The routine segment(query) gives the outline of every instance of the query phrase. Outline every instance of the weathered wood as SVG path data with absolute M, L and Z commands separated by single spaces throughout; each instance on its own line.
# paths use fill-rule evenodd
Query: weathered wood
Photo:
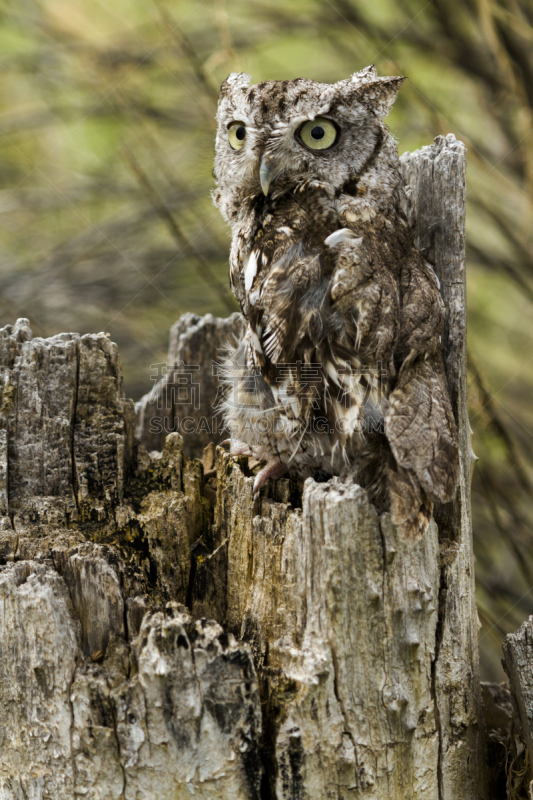
M 530 616 L 515 633 L 508 635 L 503 644 L 503 650 L 504 658 L 502 662 L 509 679 L 513 709 L 513 724 L 514 732 L 522 741 L 527 749 L 528 757 L 526 761 L 526 785 L 533 791 L 533 628 L 533 617 Z
M 148 798 L 258 798 L 261 768 L 257 752 L 261 719 L 256 673 L 248 650 L 213 622 L 193 622 L 185 607 L 191 576 L 191 546 L 209 525 L 209 505 L 202 497 L 202 465 L 183 461 L 181 436 L 169 436 L 164 451 L 151 457 L 139 445 L 133 449 L 133 403 L 124 399 L 117 350 L 104 334 L 93 336 L 62 335 L 48 340 L 32 339 L 26 319 L 0 330 L 1 424 L 4 446 L 2 471 L 3 515 L 0 533 L 0 692 L 0 798 L 62 799 L 78 797 L 143 799 Z
M 0 331 L 0 550 L 4 564 L 0 571 L 0 798 L 123 798 L 135 800 L 200 797 L 250 800 L 359 799 L 481 800 L 487 796 L 483 757 L 469 504 L 470 452 L 464 373 L 464 147 L 452 138 L 439 138 L 433 146 L 403 157 L 409 218 L 442 281 L 449 317 L 443 346 L 461 441 L 462 483 L 459 501 L 439 511 L 425 538 L 411 548 L 399 538 L 388 514 L 379 517 L 362 489 L 349 480 L 299 484 L 286 478 L 252 496 L 253 475 L 246 458 L 234 458 L 213 445 L 219 435 L 203 428 L 200 437 L 169 434 L 162 452 L 150 452 L 133 438 L 133 405 L 123 397 L 117 349 L 104 335 L 33 340 L 26 320 Z M 198 365 L 199 404 L 176 395 L 175 375 L 167 376 L 137 408 L 137 431 L 149 450 L 161 449 L 166 427 L 176 431 L 179 417 L 212 418 L 217 385 L 213 369 L 223 346 L 242 324 L 238 314 L 225 321 L 188 315 L 173 328 L 168 364 Z M 168 415 L 160 433 L 149 432 L 152 419 Z M 186 457 L 199 452 L 208 443 L 202 462 Z
M 481 682 L 486 733 L 489 796 L 490 800 L 503 800 L 508 798 L 506 773 L 509 769 L 509 757 L 513 744 L 512 726 L 512 719 L 513 713 L 510 689 L 508 683 L 493 683 Z
M 483 752 L 478 725 L 482 725 L 482 705 L 480 692 L 477 637 L 479 628 L 476 603 L 470 489 L 475 457 L 472 450 L 467 398 L 465 223 L 466 155 L 465 146 L 450 135 L 437 137 L 433 146 L 405 155 L 401 159 L 407 188 L 408 214 L 417 245 L 432 264 L 441 282 L 441 291 L 446 307 L 446 322 L 443 337 L 443 352 L 451 398 L 458 429 L 461 466 L 461 480 L 457 499 L 452 503 L 437 508 L 434 514 L 439 526 L 441 543 L 441 566 L 437 657 L 435 663 L 437 719 L 441 734 L 439 771 L 441 775 L 441 798 L 453 798 L 456 791 L 456 776 L 465 771 L 465 753 L 474 760 L 464 776 L 474 797 L 484 789 L 476 782 L 483 771 Z
M 406 787 L 418 797 L 438 797 L 438 764 L 439 736 L 434 710 L 434 678 L 430 667 L 435 654 L 439 581 L 437 526 L 431 525 L 426 539 L 412 548 L 403 543 L 386 515 L 379 520 L 363 489 L 334 479 L 325 485 L 306 481 L 302 510 L 294 510 L 288 505 L 265 500 L 255 509 L 251 493 L 251 479 L 222 455 L 219 461 L 219 485 L 226 485 L 219 495 L 216 518 L 228 539 L 227 627 L 252 645 L 267 708 L 270 742 L 263 741 L 264 750 L 271 748 L 270 796 L 282 798 L 315 797 L 405 798 Z
M 167 360 L 164 364 L 152 365 L 154 386 L 136 405 L 137 420 L 136 435 L 148 451 L 162 450 L 167 433 L 177 431 L 182 435 L 184 443 L 183 449 L 186 456 L 201 458 L 203 450 L 209 443 L 216 444 L 222 440 L 222 419 L 216 408 L 217 395 L 221 386 L 217 368 L 224 354 L 224 347 L 235 345 L 242 337 L 244 325 L 240 314 L 235 313 L 226 319 L 216 318 L 209 314 L 203 317 L 189 313 L 182 316 L 171 328 Z M 180 375 L 185 378 L 185 387 L 179 384 Z M 192 419 L 195 425 L 187 424 Z
M 113 798 L 238 798 L 257 797 L 259 774 L 255 741 L 260 727 L 259 700 L 251 657 L 214 623 L 193 623 L 186 611 L 173 604 L 145 616 L 138 636 L 127 647 L 120 635 L 109 643 L 105 667 L 81 658 L 80 626 L 71 603 L 67 587 L 51 565 L 27 561 L 7 566 L 0 576 L 0 590 L 2 598 L 0 672 L 2 703 L 0 790 L 3 798 L 71 798 L 81 796 L 106 800 Z

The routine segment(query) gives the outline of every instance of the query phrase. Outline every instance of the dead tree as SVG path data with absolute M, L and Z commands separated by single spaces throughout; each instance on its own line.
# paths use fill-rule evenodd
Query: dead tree
M 461 441 L 462 479 L 457 501 L 439 509 L 424 539 L 413 547 L 400 540 L 388 515 L 378 516 L 361 487 L 338 479 L 301 486 L 286 478 L 254 498 L 249 463 L 213 447 L 214 431 L 199 425 L 201 434 L 170 432 L 181 412 L 179 395 L 165 409 L 170 377 L 182 363 L 200 365 L 197 381 L 215 391 L 212 371 L 218 348 L 241 327 L 238 315 L 226 321 L 187 315 L 172 330 L 169 372 L 138 406 L 136 434 L 133 404 L 124 398 L 117 347 L 103 334 L 32 339 L 26 319 L 1 331 L 0 537 L 0 798 L 170 800 L 190 798 L 239 800 L 382 799 L 472 800 L 486 797 L 469 495 L 472 456 L 466 407 L 464 218 L 465 148 L 450 135 L 402 159 L 406 185 L 406 209 L 418 242 L 439 275 L 448 312 L 443 350 Z M 212 413 L 212 396 L 202 398 L 192 412 L 197 421 Z

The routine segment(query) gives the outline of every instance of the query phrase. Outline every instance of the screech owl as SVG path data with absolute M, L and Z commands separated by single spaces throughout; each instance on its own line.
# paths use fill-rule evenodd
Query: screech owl
M 233 453 L 252 455 L 265 464 L 255 479 L 255 489 L 288 471 L 317 478 L 351 474 L 367 490 L 379 510 L 389 509 L 403 536 L 415 541 L 425 530 L 435 501 L 446 502 L 454 498 L 459 476 L 457 438 L 440 351 L 444 312 L 437 275 L 414 246 L 408 223 L 400 207 L 402 184 L 397 146 L 384 122 L 404 78 L 379 76 L 372 66 L 330 86 L 309 80 L 266 81 L 252 86 L 247 74 L 231 74 L 221 86 L 217 117 L 214 201 L 231 227 L 230 281 L 247 323 L 245 336 L 226 362 L 227 397 L 223 407 Z

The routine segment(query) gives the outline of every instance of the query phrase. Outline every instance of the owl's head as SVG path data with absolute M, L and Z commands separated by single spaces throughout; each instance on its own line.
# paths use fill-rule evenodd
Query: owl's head
M 275 196 L 293 190 L 309 181 L 317 181 L 337 193 L 358 179 L 375 159 L 377 149 L 382 147 L 385 137 L 390 138 L 383 120 L 388 114 L 404 78 L 400 77 L 377 77 L 375 66 L 371 66 L 336 84 L 323 84 L 306 79 L 271 81 L 250 85 L 250 77 L 243 73 L 232 73 L 222 85 L 218 105 L 215 168 L 214 173 L 218 188 L 215 194 L 215 201 L 228 221 L 235 221 L 243 203 L 262 194 Z

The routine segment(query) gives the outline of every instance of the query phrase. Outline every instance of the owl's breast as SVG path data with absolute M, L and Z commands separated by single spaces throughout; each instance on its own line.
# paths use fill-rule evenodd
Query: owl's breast
M 257 344 L 258 357 L 266 362 L 287 361 L 297 357 L 304 342 L 307 348 L 320 342 L 326 334 L 324 322 L 329 291 L 329 267 L 325 254 L 310 248 L 302 242 L 296 241 L 274 251 L 270 261 L 260 249 L 252 251 L 245 263 L 243 273 L 247 317 L 255 335 L 254 340 Z
M 374 363 L 377 359 L 391 363 L 398 336 L 399 316 L 399 283 L 404 246 L 396 246 L 390 222 L 383 221 L 383 230 L 366 221 L 343 228 L 339 215 L 327 210 L 315 219 L 308 203 L 301 206 L 292 205 L 282 214 L 271 210 L 262 217 L 253 234 L 237 253 L 235 272 L 239 285 L 238 297 L 250 325 L 258 365 L 267 371 L 270 365 L 293 360 L 312 361 L 320 351 L 340 348 L 347 352 L 359 353 L 365 362 Z
M 305 192 L 287 192 L 278 197 L 261 198 L 252 210 L 243 224 L 243 229 L 234 232 L 235 255 L 239 257 L 239 268 L 244 287 L 245 282 L 255 282 L 255 276 L 260 277 L 273 265 L 283 260 L 287 265 L 295 264 L 304 255 L 324 248 L 324 239 L 338 224 L 338 214 L 330 199 L 319 192 L 309 190 Z
M 231 278 L 232 286 L 247 317 L 251 308 L 262 309 L 269 305 L 273 293 L 278 294 L 285 304 L 291 297 L 297 303 L 298 299 L 307 288 L 320 282 L 321 274 L 329 268 L 327 254 L 321 254 L 323 248 L 323 237 L 318 237 L 309 222 L 308 216 L 300 210 L 292 215 L 267 213 L 257 222 L 252 237 L 234 237 L 231 258 Z

